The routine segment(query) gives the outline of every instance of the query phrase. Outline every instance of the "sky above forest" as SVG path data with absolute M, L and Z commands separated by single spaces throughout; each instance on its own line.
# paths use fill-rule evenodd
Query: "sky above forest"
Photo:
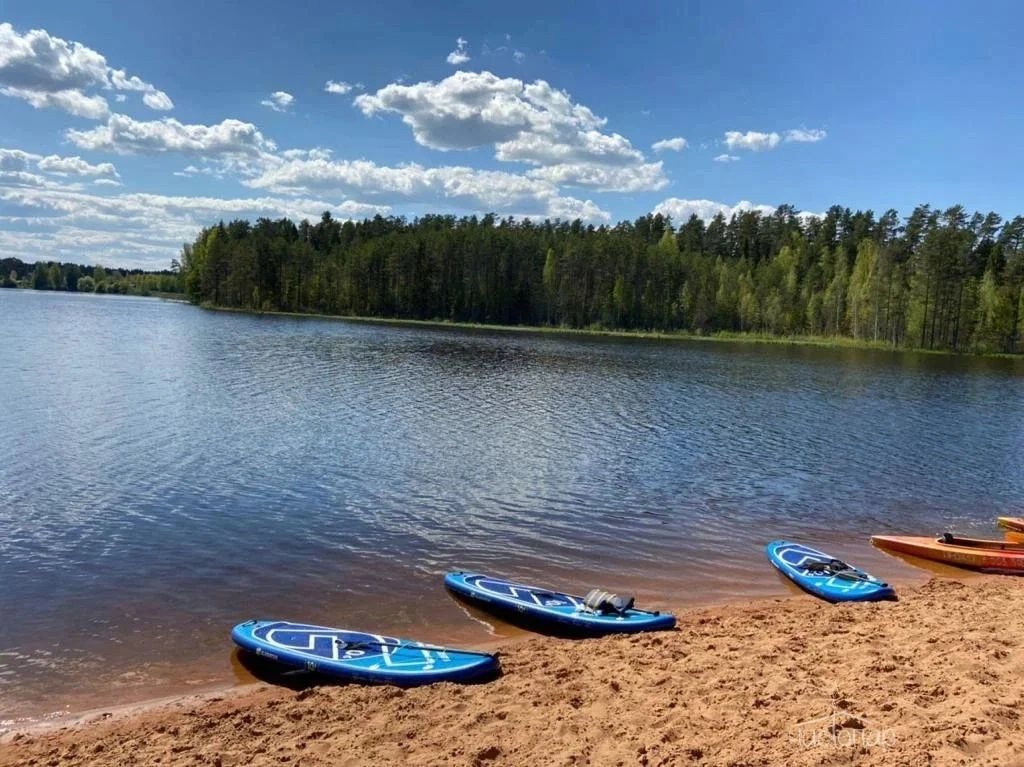
M 661 211 L 681 225 L 689 216 L 790 204 L 812 214 L 836 205 L 908 214 L 919 202 L 1013 215 L 1024 212 L 1021 87 L 1024 83 L 1017 61 L 1024 7 L 1011 2 L 946 3 L 692 2 L 345 3 L 184 0 L 175 3 L 0 0 L 0 257 L 163 269 L 202 226 L 235 218 L 353 218 L 441 213 L 575 219 L 599 225 Z

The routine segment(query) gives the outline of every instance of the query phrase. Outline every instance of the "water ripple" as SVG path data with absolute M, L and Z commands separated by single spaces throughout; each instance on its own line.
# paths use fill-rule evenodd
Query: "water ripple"
M 763 564 L 762 544 L 771 537 L 798 536 L 829 545 L 890 577 L 900 566 L 869 548 L 866 536 L 883 530 L 933 533 L 946 527 L 988 534 L 992 517 L 1024 508 L 1024 378 L 1020 363 L 798 348 L 571 339 L 218 314 L 154 300 L 0 291 L 0 326 L 10 328 L 0 380 L 0 609 L 17 617 L 0 625 L 0 711 L 12 715 L 46 709 L 56 697 L 107 684 L 123 691 L 128 679 L 165 679 L 157 665 L 202 662 L 230 679 L 225 631 L 234 621 L 258 614 L 401 632 L 441 642 L 482 630 L 443 594 L 438 575 L 456 566 L 582 589 L 597 584 L 636 590 L 649 603 L 663 605 L 786 592 Z

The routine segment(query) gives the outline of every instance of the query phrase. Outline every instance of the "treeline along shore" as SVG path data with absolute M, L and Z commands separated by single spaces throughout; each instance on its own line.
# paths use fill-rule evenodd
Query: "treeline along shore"
M 185 290 L 193 302 L 256 311 L 277 311 L 493 324 L 667 332 L 829 336 L 910 348 L 986 353 L 1020 353 L 1024 340 L 1024 216 L 1005 223 L 997 213 L 970 214 L 959 205 L 940 212 L 924 205 L 902 220 L 892 209 L 883 215 L 834 207 L 820 217 L 801 215 L 786 205 L 769 214 L 750 211 L 705 222 L 694 215 L 678 229 L 661 214 L 596 228 L 580 223 L 428 215 L 412 220 L 380 216 L 360 222 L 338 222 L 325 212 L 319 222 L 259 219 L 255 224 L 240 220 L 207 228 L 182 253 L 180 263 Z
M 137 269 L 125 270 L 105 268 L 99 265 L 83 265 L 50 261 L 28 264 L 16 258 L 0 258 L 0 288 L 22 288 L 74 292 L 144 295 L 182 293 L 182 284 L 177 268 L 154 272 Z
M 239 220 L 204 228 L 165 272 L 118 271 L 49 262 L 28 266 L 13 258 L 1 261 L 3 286 L 105 292 L 185 292 L 193 302 L 222 308 L 465 323 L 688 334 L 811 337 L 905 348 L 991 354 L 1020 354 L 1024 346 L 1024 215 L 1005 222 L 997 213 L 969 213 L 960 205 L 941 211 L 922 204 L 903 220 L 893 209 L 881 215 L 834 206 L 822 216 L 799 215 L 792 206 L 715 217 L 708 223 L 694 215 L 680 227 L 658 213 L 612 226 L 588 226 L 581 223 L 428 215 L 410 221 L 396 216 L 341 222 L 324 213 L 319 222 L 259 219 L 255 223 Z

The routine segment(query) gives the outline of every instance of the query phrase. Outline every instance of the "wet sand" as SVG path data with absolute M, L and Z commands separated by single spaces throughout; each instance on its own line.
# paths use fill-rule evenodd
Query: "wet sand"
M 489 684 L 460 687 L 446 684 L 404 691 L 388 687 L 324 686 L 297 690 L 269 684 L 96 714 L 74 723 L 6 735 L 0 749 L 0 765 L 585 765 L 908 765 L 1024 764 L 1024 616 L 1024 578 L 964 575 L 903 589 L 899 603 L 833 606 L 802 596 L 680 611 L 677 632 L 578 641 L 530 638 L 502 649 L 503 677 Z

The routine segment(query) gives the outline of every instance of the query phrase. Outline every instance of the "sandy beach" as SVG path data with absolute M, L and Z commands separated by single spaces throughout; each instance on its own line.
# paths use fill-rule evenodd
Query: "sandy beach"
M 579 641 L 533 638 L 502 648 L 503 677 L 488 684 L 461 687 L 447 684 L 409 690 L 384 687 L 325 686 L 297 689 L 267 684 L 117 711 L 103 711 L 72 723 L 7 734 L 0 748 L 0 765 L 452 765 L 912 765 L 1024 765 L 1022 605 L 1024 580 L 967 574 L 962 578 L 940 578 L 901 591 L 900 602 L 834 606 L 801 596 L 679 612 L 678 631 Z

